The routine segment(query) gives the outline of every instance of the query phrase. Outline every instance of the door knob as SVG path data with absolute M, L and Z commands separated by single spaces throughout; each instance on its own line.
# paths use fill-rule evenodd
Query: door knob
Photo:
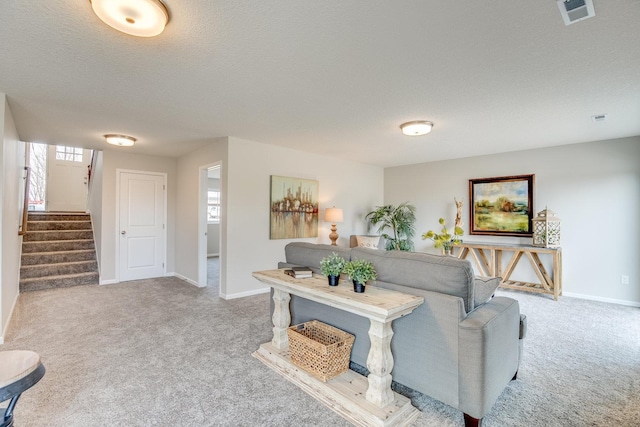
M 126 235 L 126 231 L 124 230 L 122 230 L 121 233 L 121 235 Z

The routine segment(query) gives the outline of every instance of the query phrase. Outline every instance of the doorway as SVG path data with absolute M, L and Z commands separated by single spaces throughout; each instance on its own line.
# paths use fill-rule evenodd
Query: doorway
M 203 166 L 200 170 L 200 187 L 199 226 L 200 234 L 198 253 L 198 286 L 207 287 L 212 295 L 219 296 L 220 290 L 220 280 L 221 258 L 222 251 L 221 244 L 222 211 L 221 206 L 222 196 L 221 167 L 220 163 Z
M 91 162 L 92 150 L 75 147 L 58 145 L 50 145 L 38 143 L 29 143 L 29 166 L 31 170 L 30 177 L 28 211 L 87 212 L 88 185 L 88 172 Z
M 117 237 L 119 281 L 126 281 L 165 276 L 166 240 L 166 174 L 149 172 L 117 170 L 117 192 L 118 232 Z

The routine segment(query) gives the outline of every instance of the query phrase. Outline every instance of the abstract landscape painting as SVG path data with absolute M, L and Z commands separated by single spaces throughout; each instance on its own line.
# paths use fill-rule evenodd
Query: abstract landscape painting
M 470 234 L 517 236 L 527 237 L 532 235 L 531 224 L 533 208 L 533 197 L 534 175 L 515 176 L 475 179 L 469 180 L 470 203 Z
M 271 175 L 270 238 L 271 239 L 305 238 L 318 236 L 318 206 L 319 184 L 316 180 L 286 177 Z

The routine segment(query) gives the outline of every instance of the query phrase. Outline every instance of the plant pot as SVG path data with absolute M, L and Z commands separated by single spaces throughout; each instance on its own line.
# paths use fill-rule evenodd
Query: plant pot
M 365 291 L 365 284 L 353 280 L 354 292 L 359 293 L 364 293 Z
M 327 275 L 329 287 L 330 286 L 336 286 L 338 285 L 340 276 L 339 275 L 335 276 L 333 275 L 329 275 L 328 277 Z

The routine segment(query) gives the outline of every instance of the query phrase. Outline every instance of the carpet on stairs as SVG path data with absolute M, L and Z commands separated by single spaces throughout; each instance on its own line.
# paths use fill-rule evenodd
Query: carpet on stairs
M 90 215 L 85 213 L 67 212 L 54 213 L 50 212 L 28 213 L 27 230 L 23 237 L 20 276 L 20 291 L 27 291 L 92 284 L 98 284 L 99 278 Z

